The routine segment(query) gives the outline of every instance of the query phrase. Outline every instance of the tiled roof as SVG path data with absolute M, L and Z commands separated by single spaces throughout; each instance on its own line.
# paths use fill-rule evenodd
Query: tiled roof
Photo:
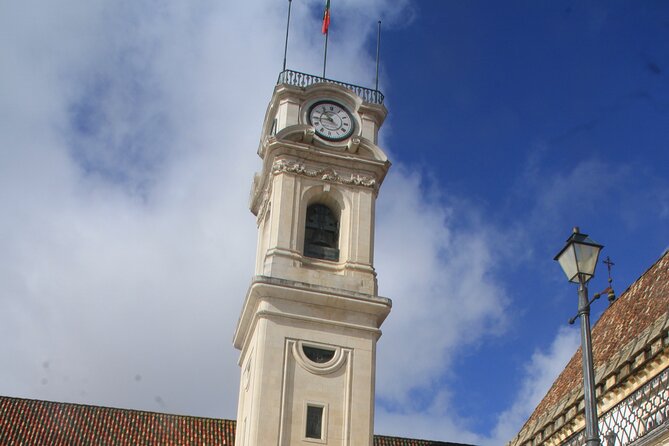
M 592 329 L 592 339 L 596 386 L 599 391 L 606 390 L 625 381 L 628 376 L 661 352 L 667 349 L 667 333 L 669 329 L 669 251 L 668 251 L 635 282 L 605 311 Z M 559 416 L 563 415 L 583 397 L 581 352 L 579 348 L 525 424 L 518 435 L 510 444 L 517 445 L 523 444 Z
M 187 445 L 234 446 L 235 421 L 165 414 L 141 411 L 5 397 L 0 397 L 0 444 L 4 446 L 23 446 L 126 445 Z
M 40 446 L 45 445 L 56 446 L 101 445 L 108 446 L 155 445 L 166 446 L 173 445 L 234 446 L 236 421 L 229 420 L 195 417 L 67 403 L 52 402 L 0 396 L 0 446 Z M 461 444 L 383 436 L 374 436 L 374 446 L 471 446 Z
M 458 443 L 444 442 L 434 441 L 415 439 L 374 435 L 374 446 L 472 446 Z

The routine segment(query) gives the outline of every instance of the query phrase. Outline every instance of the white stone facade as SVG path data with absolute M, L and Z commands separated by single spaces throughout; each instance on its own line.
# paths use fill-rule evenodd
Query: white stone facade
M 285 446 L 322 444 L 356 446 L 373 444 L 375 359 L 376 343 L 381 334 L 379 327 L 390 312 L 391 300 L 377 296 L 376 274 L 373 268 L 375 200 L 390 163 L 375 142 L 386 112 L 382 105 L 367 104 L 346 88 L 330 84 L 317 84 L 303 89 L 281 84 L 276 87 L 267 111 L 258 153 L 263 161 L 262 171 L 255 176 L 251 199 L 251 210 L 257 216 L 258 232 L 256 275 L 249 289 L 234 337 L 234 346 L 240 350 L 241 379 L 236 442 L 242 446 L 280 445 Z M 305 225 L 308 207 L 314 204 L 326 205 L 337 221 L 337 258 L 328 260 L 305 255 Z M 355 122 L 353 135 L 341 141 L 331 141 L 318 136 L 307 115 L 310 106 L 323 99 L 334 101 L 347 109 Z M 311 428 L 307 429 L 307 411 L 310 415 Z M 310 358 L 309 351 L 324 355 Z

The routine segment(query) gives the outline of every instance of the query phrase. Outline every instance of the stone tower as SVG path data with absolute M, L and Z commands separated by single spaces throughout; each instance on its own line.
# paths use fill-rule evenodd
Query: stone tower
M 380 92 L 285 70 L 281 75 L 266 112 L 258 152 L 263 162 L 262 170 L 255 175 L 250 206 L 257 218 L 258 236 L 255 275 L 247 294 L 234 336 L 234 346 L 240 350 L 241 379 L 237 420 L 236 446 L 287 446 L 320 444 L 350 446 L 372 445 L 373 433 L 376 343 L 381 334 L 380 326 L 391 310 L 391 300 L 377 295 L 376 274 L 373 265 L 375 202 L 379 188 L 390 165 L 384 152 L 376 145 L 378 131 L 387 113 Z

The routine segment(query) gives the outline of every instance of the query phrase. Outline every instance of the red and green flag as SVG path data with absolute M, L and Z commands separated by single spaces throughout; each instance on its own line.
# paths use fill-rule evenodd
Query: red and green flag
M 324 10 L 322 26 L 322 34 L 328 34 L 328 31 L 330 23 L 330 0 L 326 0 L 325 10 Z

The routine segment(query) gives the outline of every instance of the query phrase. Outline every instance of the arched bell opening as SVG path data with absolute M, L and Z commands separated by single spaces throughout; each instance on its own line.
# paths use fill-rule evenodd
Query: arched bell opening
M 314 203 L 307 207 L 305 223 L 304 242 L 304 255 L 307 257 L 332 261 L 339 261 L 339 215 L 325 204 L 319 203 Z

